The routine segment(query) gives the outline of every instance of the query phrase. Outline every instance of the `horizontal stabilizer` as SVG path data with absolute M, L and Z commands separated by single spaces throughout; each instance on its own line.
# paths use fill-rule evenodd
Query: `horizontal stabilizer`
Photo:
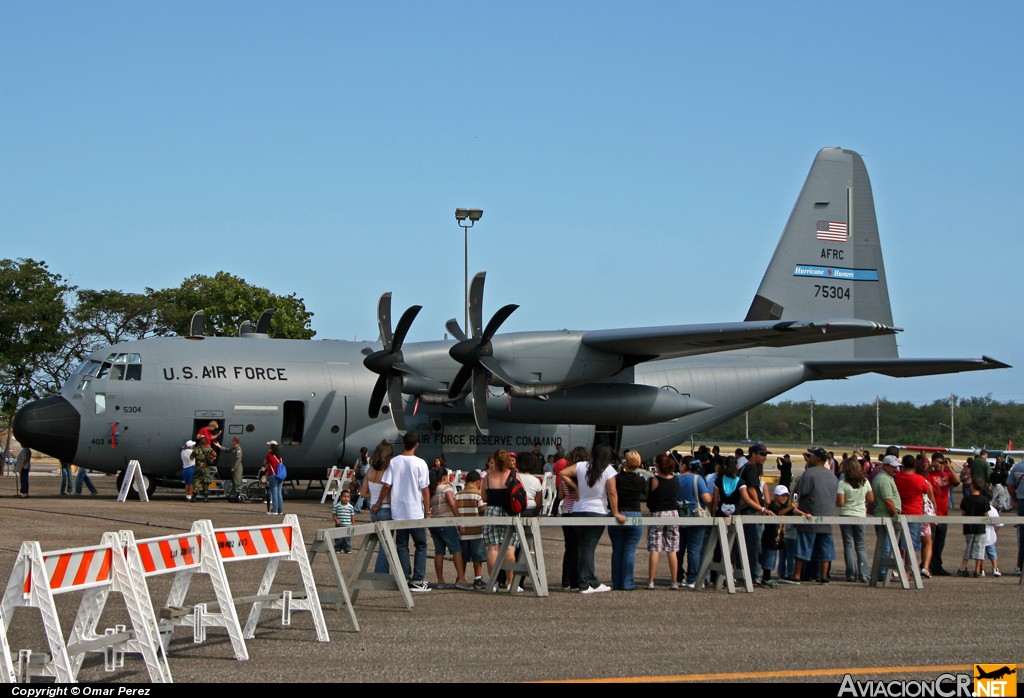
M 900 329 L 867 320 L 847 319 L 833 320 L 816 320 L 764 321 L 702 324 L 589 331 L 583 334 L 582 343 L 591 348 L 632 357 L 632 363 L 757 347 L 780 347 L 894 334 Z
M 810 380 L 838 379 L 866 373 L 876 373 L 897 378 L 924 376 L 1004 368 L 1011 368 L 1007 364 L 983 355 L 982 359 L 871 359 L 832 361 L 807 361 L 805 365 L 811 372 Z

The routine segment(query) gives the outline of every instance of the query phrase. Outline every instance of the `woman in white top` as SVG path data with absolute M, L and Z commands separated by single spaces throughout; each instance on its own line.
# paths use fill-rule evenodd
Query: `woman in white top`
M 839 484 L 836 503 L 838 507 L 837 515 L 862 518 L 866 516 L 868 502 L 874 504 L 874 496 L 871 486 L 867 481 L 863 467 L 856 458 L 848 458 L 843 461 L 841 468 L 842 479 Z M 840 525 L 843 542 L 846 571 L 846 581 L 869 583 L 869 570 L 865 546 L 865 526 L 861 524 Z
M 383 487 L 382 478 L 394 454 L 392 445 L 382 440 L 370 458 L 370 467 L 365 476 L 360 491 L 360 496 L 371 504 L 370 517 L 371 522 L 391 520 L 390 498 L 385 499 L 375 511 L 373 506 L 378 502 Z M 383 548 L 379 548 L 374 570 L 375 573 L 389 573 L 389 566 Z
M 615 482 L 616 472 L 613 463 L 614 453 L 608 444 L 600 444 L 595 447 L 591 462 L 578 462 L 575 468 L 569 467 L 561 471 L 560 475 L 567 488 L 578 494 L 578 501 L 573 505 L 572 517 L 601 517 L 614 516 L 619 524 L 624 524 L 627 518 L 619 512 Z M 582 594 L 610 591 L 610 587 L 601 583 L 597 577 L 594 559 L 597 546 L 604 531 L 603 526 L 580 526 L 575 528 L 579 550 L 579 587 Z

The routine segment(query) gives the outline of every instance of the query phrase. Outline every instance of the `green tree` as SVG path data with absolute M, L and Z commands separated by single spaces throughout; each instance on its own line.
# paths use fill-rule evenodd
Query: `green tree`
M 224 336 L 237 335 L 239 323 L 245 320 L 255 321 L 265 309 L 274 309 L 275 313 L 271 325 L 271 334 L 278 338 L 309 339 L 316 334 L 311 328 L 312 313 L 306 310 L 303 299 L 294 294 L 279 296 L 264 288 L 248 284 L 244 279 L 225 272 L 219 272 L 214 276 L 196 275 L 185 279 L 179 287 L 157 291 L 147 288 L 147 293 L 154 296 L 158 303 L 157 334 L 188 334 L 190 319 L 197 310 L 204 310 L 206 318 L 206 334 Z
M 61 276 L 50 271 L 45 263 L 31 259 L 0 260 L 0 411 L 8 425 L 21 400 L 37 398 L 41 387 L 34 379 L 39 369 L 48 359 L 62 350 L 69 338 L 67 299 L 74 290 Z M 9 447 L 9 435 L 5 450 Z

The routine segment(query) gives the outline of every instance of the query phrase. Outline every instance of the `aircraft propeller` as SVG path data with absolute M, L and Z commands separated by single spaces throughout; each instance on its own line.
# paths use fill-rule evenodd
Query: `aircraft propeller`
M 482 307 L 485 271 L 474 275 L 470 288 L 469 301 L 469 314 L 472 336 L 468 338 L 456 319 L 452 318 L 445 324 L 448 331 L 459 341 L 449 349 L 449 355 L 462 365 L 449 388 L 449 397 L 454 398 L 461 393 L 467 381 L 471 380 L 472 405 L 474 417 L 478 430 L 484 434 L 488 434 L 488 421 L 486 409 L 487 385 L 487 371 L 511 387 L 517 384 L 493 357 L 491 340 L 499 328 L 519 306 L 514 304 L 505 305 L 495 313 L 484 328 L 482 321 Z
M 418 305 L 411 306 L 403 313 L 393 333 L 391 325 L 391 292 L 385 292 L 381 297 L 378 304 L 378 319 L 383 349 L 369 354 L 364 360 L 364 365 L 379 376 L 373 388 L 368 413 L 371 418 L 378 417 L 385 395 L 388 396 L 391 416 L 397 429 L 404 432 L 406 428 L 403 403 L 402 378 L 406 375 L 419 375 L 405 362 L 401 349 L 412 323 L 422 307 Z

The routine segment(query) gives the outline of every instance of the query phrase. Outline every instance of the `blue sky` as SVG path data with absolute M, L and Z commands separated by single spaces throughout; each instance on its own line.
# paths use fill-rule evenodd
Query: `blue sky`
M 487 270 L 486 315 L 508 302 L 522 305 L 502 329 L 583 329 L 742 320 L 816 152 L 823 146 L 844 146 L 862 153 L 871 175 L 902 356 L 991 357 L 1021 365 L 1018 261 L 1022 251 L 1020 137 L 1023 4 L 1017 3 L 783 3 L 583 2 L 533 3 L 178 2 L 6 2 L 0 10 L 0 227 L 4 257 L 36 257 L 80 287 L 134 291 L 178 285 L 187 275 L 225 270 L 279 293 L 304 297 L 319 338 L 376 338 L 375 306 L 381 291 L 392 290 L 397 311 L 416 302 L 424 306 L 409 339 L 440 339 L 447 318 L 461 316 L 463 238 L 452 214 L 457 206 L 484 208 L 484 218 L 470 233 L 470 270 Z M 953 393 L 1024 402 L 1019 369 L 904 380 L 868 377 L 802 386 L 783 397 L 834 402 L 941 399 Z

